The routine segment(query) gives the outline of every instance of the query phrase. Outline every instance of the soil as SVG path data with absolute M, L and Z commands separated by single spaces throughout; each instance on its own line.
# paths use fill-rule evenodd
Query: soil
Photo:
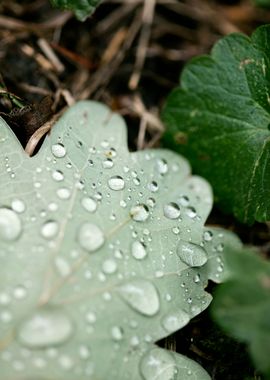
M 83 23 L 76 20 L 71 13 L 58 11 L 51 7 L 48 0 L 0 0 L 0 114 L 10 124 L 24 147 L 35 131 L 46 124 L 51 129 L 52 122 L 66 107 L 81 99 L 95 99 L 103 102 L 124 116 L 128 125 L 129 148 L 134 150 L 160 146 L 163 127 L 158 116 L 166 97 L 179 81 L 179 75 L 186 62 L 194 56 L 208 53 L 218 39 L 231 32 L 243 32 L 249 35 L 257 26 L 270 22 L 270 11 L 255 8 L 249 0 L 238 1 L 234 0 L 105 0 L 92 17 Z M 192 321 L 186 328 L 159 343 L 196 360 L 208 371 L 213 379 L 221 380 L 262 379 L 261 375 L 256 372 L 249 358 L 246 346 L 226 336 L 212 320 L 207 310 Z M 215 206 L 208 220 L 209 224 L 225 227 L 237 233 L 245 244 L 257 246 L 264 257 L 270 255 L 270 234 L 266 225 L 258 223 L 250 227 L 239 223 L 232 216 L 222 214 Z M 208 290 L 212 292 L 215 286 L 211 283 Z M 36 153 L 38 144 L 31 153 Z

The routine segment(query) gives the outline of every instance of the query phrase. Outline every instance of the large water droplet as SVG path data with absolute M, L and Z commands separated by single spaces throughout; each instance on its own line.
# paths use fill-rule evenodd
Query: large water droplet
M 98 226 L 91 223 L 83 223 L 79 229 L 78 236 L 78 241 L 81 247 L 87 251 L 89 252 L 93 252 L 97 250 L 104 244 L 105 240 L 104 234 L 103 232 Z
M 120 176 L 113 176 L 108 180 L 108 184 L 111 189 L 117 191 L 124 189 L 125 185 L 125 183 L 122 177 Z
M 188 314 L 184 311 L 180 310 L 177 310 L 177 311 L 169 313 L 165 315 L 161 322 L 165 330 L 170 333 L 174 332 L 180 329 L 186 325 L 189 322 L 190 318 Z
M 62 143 L 59 143 L 52 145 L 51 149 L 54 156 L 58 158 L 61 158 L 65 156 L 66 154 L 66 149 Z
M 22 229 L 21 221 L 17 214 L 12 210 L 8 208 L 2 207 L 4 208 L 0 208 L 0 239 L 7 241 L 13 241 L 17 239 L 20 236 Z
M 149 281 L 141 279 L 135 279 L 119 287 L 119 291 L 124 300 L 135 310 L 146 316 L 152 316 L 156 314 L 159 310 L 160 306 L 159 296 L 157 290 L 153 284 Z
M 69 339 L 73 331 L 72 323 L 69 317 L 60 310 L 56 308 L 51 308 L 47 308 L 38 310 L 23 322 L 19 328 L 17 335 L 18 340 L 24 345 L 32 349 L 38 349 L 61 344 Z
M 193 243 L 182 241 L 180 241 L 177 248 L 177 253 L 179 257 L 183 262 L 192 267 L 199 267 L 203 265 L 207 262 L 207 255 L 205 250 L 200 246 Z
M 82 205 L 85 210 L 89 212 L 94 213 L 96 211 L 97 207 L 97 203 L 93 198 L 89 197 L 84 197 L 81 202 Z
M 170 219 L 177 219 L 180 215 L 180 210 L 179 206 L 175 203 L 172 202 L 165 205 L 163 210 L 164 212 L 165 217 L 169 218 Z
M 140 363 L 140 368 L 141 374 L 144 380 L 172 380 L 176 379 L 177 369 L 175 361 L 171 353 L 168 352 L 159 348 L 154 348 L 147 352 L 146 354 L 142 359 Z
M 130 214 L 131 216 L 134 221 L 142 222 L 147 220 L 149 216 L 149 210 L 147 206 L 143 204 L 138 204 L 140 205 L 133 206 L 130 211 Z
M 51 239 L 57 235 L 59 228 L 58 222 L 51 220 L 44 223 L 41 228 L 41 234 L 44 238 L 49 239 Z
M 131 252 L 133 257 L 139 260 L 141 260 L 145 258 L 147 254 L 144 244 L 139 241 L 134 241 L 132 244 L 131 248 Z

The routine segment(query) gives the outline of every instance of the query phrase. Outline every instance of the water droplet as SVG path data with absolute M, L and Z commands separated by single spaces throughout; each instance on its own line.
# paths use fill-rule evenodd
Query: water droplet
M 135 279 L 119 287 L 119 291 L 124 300 L 135 310 L 146 316 L 152 316 L 156 314 L 159 310 L 160 306 L 159 296 L 157 290 L 153 284 L 149 281 L 140 279 Z
M 73 331 L 72 323 L 68 316 L 58 309 L 56 308 L 48 307 L 34 312 L 31 316 L 24 321 L 19 328 L 17 335 L 18 340 L 24 345 L 32 349 L 38 349 L 51 346 L 59 345 L 63 343 L 69 339 Z
M 148 184 L 148 189 L 152 192 L 157 192 L 158 190 L 158 186 L 157 182 L 153 181 L 152 182 Z
M 203 265 L 207 262 L 207 255 L 204 249 L 200 246 L 189 242 L 181 241 L 180 241 L 177 248 L 177 253 L 179 257 L 183 262 L 192 267 L 199 267 Z
M 117 191 L 124 189 L 125 185 L 125 183 L 122 177 L 120 176 L 113 176 L 108 180 L 108 184 L 111 189 Z
M 22 200 L 18 199 L 13 199 L 12 203 L 11 204 L 12 209 L 16 212 L 18 213 L 22 213 L 24 212 L 26 208 L 25 204 Z
M 71 195 L 71 193 L 69 189 L 67 188 L 61 188 L 57 190 L 57 195 L 60 199 L 65 200 L 69 199 Z
M 44 223 L 41 228 L 41 234 L 44 238 L 49 239 L 50 239 L 56 236 L 58 232 L 59 228 L 58 222 L 51 220 Z
M 156 165 L 158 172 L 162 175 L 166 174 L 168 171 L 168 165 L 166 160 L 164 159 L 157 159 L 156 164 Z
M 148 206 L 153 208 L 155 206 L 156 202 L 154 198 L 148 198 L 147 203 Z
M 177 367 L 174 359 L 171 353 L 162 349 L 158 348 L 154 348 L 147 352 L 141 360 L 140 364 L 140 368 L 141 374 L 144 380 L 172 380 L 176 379 Z
M 203 237 L 204 241 L 211 241 L 213 237 L 213 233 L 210 231 L 206 231 L 203 233 Z
M 52 173 L 52 177 L 55 181 L 59 182 L 63 180 L 64 179 L 64 175 L 62 171 L 58 170 L 54 170 Z
M 190 202 L 188 197 L 184 195 L 182 195 L 181 197 L 180 195 L 179 201 L 180 205 L 185 206 L 183 207 L 187 207 L 189 205 L 189 201 Z
M 123 338 L 123 329 L 121 327 L 117 326 L 113 326 L 111 330 L 111 333 L 113 340 L 118 341 L 122 340 Z
M 115 260 L 111 259 L 108 259 L 104 261 L 102 265 L 102 269 L 104 273 L 108 274 L 112 274 L 116 272 L 117 268 L 117 262 L 116 264 Z
M 82 205 L 85 210 L 91 213 L 93 213 L 95 212 L 97 208 L 97 204 L 95 200 L 93 198 L 89 197 L 83 197 L 81 203 Z
M 179 206 L 175 203 L 172 202 L 165 205 L 163 210 L 164 212 L 164 216 L 168 218 L 169 219 L 175 219 L 179 218 L 180 214 L 180 210 Z
M 17 239 L 20 235 L 22 231 L 22 228 L 21 221 L 16 213 L 12 210 L 8 208 L 3 207 L 1 208 L 0 209 L 0 239 L 7 241 L 13 241 Z
M 27 292 L 25 287 L 21 285 L 20 285 L 16 287 L 15 288 L 13 292 L 14 298 L 18 299 L 19 300 L 24 299 L 26 296 Z
M 58 257 L 55 258 L 55 265 L 61 276 L 65 277 L 69 276 L 71 272 L 71 268 L 69 263 L 63 258 L 58 256 Z
M 108 169 L 112 168 L 114 165 L 113 160 L 109 158 L 108 158 L 104 160 L 103 163 L 103 168 Z
M 196 217 L 197 214 L 195 208 L 193 207 L 188 207 L 186 210 L 186 215 L 191 218 L 192 218 L 192 219 Z
M 96 225 L 89 223 L 83 223 L 79 229 L 78 236 L 78 241 L 79 243 L 82 248 L 89 252 L 93 252 L 97 250 L 104 244 L 105 240 L 104 234 L 102 230 Z
M 91 324 L 95 323 L 97 319 L 96 316 L 97 315 L 93 312 L 88 312 L 86 315 L 86 321 Z
M 58 143 L 53 145 L 52 145 L 51 149 L 54 156 L 58 158 L 63 158 L 66 154 L 66 149 L 62 143 Z
M 142 222 L 147 220 L 149 216 L 149 210 L 147 206 L 143 204 L 138 204 L 140 205 L 133 206 L 130 211 L 130 214 L 133 220 L 138 222 Z
M 136 259 L 141 260 L 145 258 L 147 254 L 145 247 L 145 245 L 139 241 L 135 241 L 132 243 L 131 250 L 132 256 Z
M 170 314 L 165 315 L 161 322 L 165 330 L 170 333 L 174 332 L 180 329 L 186 325 L 190 321 L 190 317 L 189 316 L 185 311 L 181 310 L 177 310 L 177 311 L 169 313 Z

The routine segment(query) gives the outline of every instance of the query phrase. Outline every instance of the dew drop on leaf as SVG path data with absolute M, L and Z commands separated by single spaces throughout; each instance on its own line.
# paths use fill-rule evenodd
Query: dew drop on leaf
M 203 233 L 203 237 L 204 241 L 211 241 L 213 237 L 213 233 L 210 231 L 206 231 Z
M 57 235 L 59 228 L 59 226 L 57 222 L 52 220 L 48 220 L 50 221 L 45 222 L 42 226 L 40 231 L 42 236 L 46 239 L 51 239 Z
M 130 214 L 133 220 L 138 222 L 142 222 L 147 220 L 149 216 L 149 210 L 147 206 L 143 204 L 138 204 L 140 205 L 133 206 L 130 211 Z
M 104 234 L 102 230 L 96 225 L 91 223 L 83 223 L 79 229 L 78 234 L 78 242 L 82 248 L 86 250 L 88 252 L 93 252 L 97 250 L 104 244 L 105 240 Z
M 162 321 L 162 325 L 167 332 L 171 333 L 180 329 L 186 325 L 190 320 L 189 316 L 185 311 L 181 310 L 177 310 L 177 311 L 169 313 L 163 317 Z
M 111 333 L 113 340 L 118 341 L 122 340 L 123 338 L 123 329 L 121 327 L 117 326 L 113 326 L 111 330 Z
M 118 288 L 121 296 L 126 302 L 128 304 L 135 310 L 146 316 L 152 316 L 156 314 L 159 310 L 160 306 L 160 302 L 158 293 L 156 288 L 150 281 L 142 279 L 135 279 L 123 285 Z
M 108 180 L 108 184 L 111 189 L 116 191 L 123 190 L 125 186 L 125 184 L 124 179 L 120 176 L 113 176 Z
M 145 258 L 147 254 L 146 249 L 144 244 L 139 241 L 134 241 L 132 244 L 131 248 L 131 252 L 133 257 L 138 260 L 141 260 Z
M 84 209 L 89 212 L 92 213 L 94 213 L 96 211 L 97 207 L 97 203 L 93 198 L 89 197 L 84 197 L 83 199 L 82 197 L 81 203 Z
M 172 202 L 165 205 L 163 210 L 164 214 L 164 216 L 168 218 L 169 219 L 175 219 L 179 218 L 181 212 L 179 206 L 175 203 Z
M 11 206 L 14 211 L 18 213 L 22 213 L 24 212 L 26 208 L 25 203 L 21 200 L 16 198 L 12 200 Z
M 154 348 L 146 353 L 141 360 L 140 364 L 140 368 L 141 374 L 144 380 L 173 380 L 176 378 L 177 368 L 173 356 L 168 352 L 159 348 Z
M 70 198 L 71 194 L 70 190 L 67 188 L 59 188 L 57 191 L 57 196 L 62 200 L 66 200 Z
M 102 265 L 102 269 L 105 274 L 112 274 L 116 272 L 117 268 L 117 264 L 115 260 L 111 259 L 108 259 L 104 261 Z
M 53 145 L 52 145 L 51 149 L 54 156 L 58 158 L 63 158 L 66 154 L 66 149 L 62 143 L 58 143 Z
M 4 207 L 0 208 L 0 239 L 6 241 L 12 241 L 17 240 L 20 235 L 22 231 L 22 228 L 21 221 L 17 214 L 12 210 L 8 208 Z
M 54 170 L 52 173 L 52 177 L 55 181 L 59 182 L 63 180 L 64 178 L 63 172 L 59 170 Z
M 156 167 L 159 173 L 162 175 L 166 174 L 168 171 L 168 164 L 166 160 L 164 159 L 157 159 L 156 163 Z
M 207 262 L 207 255 L 204 249 L 200 246 L 189 242 L 181 241 L 180 241 L 177 247 L 177 253 L 182 262 L 192 267 L 199 267 L 203 265 Z
M 17 332 L 17 338 L 21 344 L 32 349 L 38 349 L 62 344 L 69 339 L 73 331 L 73 326 L 69 317 L 62 311 L 56 308 L 48 307 L 36 311 L 22 322 Z

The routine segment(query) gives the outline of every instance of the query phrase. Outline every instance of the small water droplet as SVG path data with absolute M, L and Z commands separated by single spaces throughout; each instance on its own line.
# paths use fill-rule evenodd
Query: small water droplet
M 20 285 L 16 286 L 13 292 L 14 298 L 18 299 L 19 300 L 24 299 L 26 297 L 27 293 L 26 288 L 24 286 Z
M 111 333 L 113 340 L 118 341 L 122 340 L 123 338 L 123 329 L 121 327 L 117 326 L 113 326 L 111 329 Z
M 203 233 L 203 237 L 204 241 L 211 241 L 213 237 L 213 233 L 210 231 L 206 231 Z
M 91 223 L 83 223 L 79 229 L 78 234 L 78 241 L 81 247 L 84 249 L 88 252 L 93 252 L 97 250 L 104 244 L 105 240 L 104 234 L 102 230 L 96 225 Z
M 61 188 L 57 190 L 57 195 L 60 199 L 65 200 L 69 199 L 71 195 L 71 193 L 69 189 L 67 188 Z
M 49 220 L 42 225 L 41 230 L 41 234 L 44 238 L 49 239 L 51 239 L 57 235 L 59 228 L 59 226 L 57 222 L 52 220 Z
M 14 211 L 18 213 L 22 213 L 24 212 L 26 208 L 25 203 L 21 200 L 16 198 L 12 200 L 11 206 Z
M 62 143 L 58 143 L 53 145 L 52 145 L 51 149 L 54 156 L 58 158 L 63 158 L 66 154 L 66 149 Z
M 103 163 L 103 168 L 108 169 L 112 168 L 114 165 L 113 160 L 109 158 L 108 158 L 104 160 Z
M 139 241 L 134 241 L 132 244 L 131 248 L 131 252 L 133 257 L 138 260 L 141 260 L 145 258 L 147 254 L 146 249 L 144 244 Z
M 201 246 L 194 244 L 190 242 L 180 241 L 177 248 L 177 253 L 179 257 L 183 262 L 192 267 L 199 267 L 203 265 L 207 262 L 207 255 L 205 251 Z
M 58 257 L 55 258 L 55 265 L 61 276 L 65 277 L 69 276 L 71 272 L 71 268 L 69 263 L 63 258 L 58 256 Z
M 96 211 L 97 207 L 97 202 L 91 197 L 83 197 L 81 203 L 82 205 L 85 210 L 91 213 L 94 213 Z
M 56 308 L 50 307 L 49 307 L 36 311 L 25 320 L 20 326 L 17 333 L 17 337 L 20 342 L 27 347 L 33 349 L 38 349 L 51 346 L 59 345 L 63 343 L 69 339 L 73 331 L 72 323 L 68 316 L 62 311 Z
M 159 173 L 162 175 L 166 174 L 168 171 L 168 165 L 166 160 L 164 159 L 157 159 L 156 163 L 156 167 Z
M 183 207 L 187 207 L 188 206 L 190 202 L 188 197 L 184 195 L 182 195 L 181 197 L 180 195 L 179 201 L 180 205 L 185 206 Z
M 63 181 L 64 177 L 64 175 L 62 171 L 58 170 L 54 170 L 52 173 L 52 178 L 56 181 L 58 182 Z
M 169 219 L 175 219 L 179 218 L 181 212 L 179 206 L 175 203 L 172 202 L 165 205 L 163 210 L 164 212 L 164 216 L 168 218 Z
M 177 310 L 177 311 L 169 313 L 165 315 L 161 322 L 165 330 L 170 333 L 174 332 L 180 329 L 186 325 L 190 321 L 190 317 L 189 316 L 185 311 L 181 310 Z
M 148 184 L 148 189 L 152 192 L 157 192 L 158 190 L 158 185 L 156 181 L 152 181 L 152 182 Z
M 149 216 L 149 210 L 147 206 L 143 204 L 139 204 L 137 205 L 132 207 L 130 211 L 130 214 L 133 220 L 138 222 L 142 222 L 147 220 Z
M 191 218 L 192 218 L 192 219 L 196 217 L 197 214 L 195 208 L 193 207 L 188 207 L 186 210 L 186 215 Z
M 135 310 L 146 316 L 152 316 L 156 314 L 159 310 L 160 306 L 159 296 L 157 290 L 153 284 L 149 281 L 141 279 L 135 279 L 123 285 L 118 288 L 121 295 L 126 302 Z
M 20 235 L 22 231 L 22 228 L 21 221 L 17 214 L 12 210 L 8 208 L 4 207 L 0 208 L 0 239 L 4 240 L 5 241 L 14 241 L 19 238 Z
M 145 354 L 141 360 L 140 364 L 140 368 L 141 374 L 144 380 L 172 380 L 176 379 L 177 368 L 173 357 L 171 353 L 162 349 L 158 348 L 153 348 Z
M 113 176 L 108 180 L 108 184 L 111 189 L 116 191 L 123 190 L 125 186 L 125 183 L 122 177 L 120 176 Z
M 112 274 L 116 272 L 117 268 L 117 262 L 116 264 L 115 260 L 111 259 L 108 259 L 104 261 L 102 265 L 102 269 L 104 273 L 108 274 Z

